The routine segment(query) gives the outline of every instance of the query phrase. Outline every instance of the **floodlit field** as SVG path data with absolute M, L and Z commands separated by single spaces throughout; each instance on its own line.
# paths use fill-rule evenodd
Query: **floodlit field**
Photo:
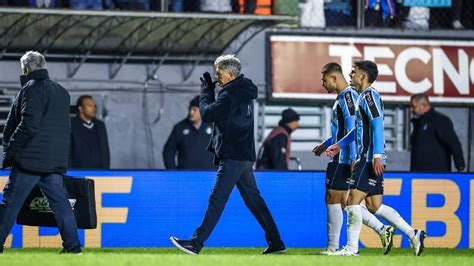
M 289 265 L 293 266 L 306 265 L 326 265 L 331 266 L 342 265 L 346 266 L 365 265 L 373 266 L 380 265 L 431 265 L 451 265 L 455 266 L 468 265 L 474 265 L 474 249 L 459 249 L 455 250 L 443 249 L 426 249 L 424 254 L 420 257 L 412 256 L 412 249 L 394 249 L 390 255 L 383 257 L 381 249 L 360 249 L 361 257 L 331 257 L 315 255 L 321 249 L 300 249 L 290 248 L 286 255 L 260 255 L 262 248 L 205 248 L 199 256 L 187 255 L 174 248 L 158 248 L 154 249 L 85 249 L 82 256 L 74 255 L 58 255 L 59 249 L 7 249 L 4 254 L 0 254 L 0 266 L 6 266 L 23 265 L 21 266 L 46 265 L 50 266 L 61 265 L 93 266 L 100 265 L 114 266 L 127 265 L 137 265 L 141 266 L 152 265 L 156 266 L 163 265 L 217 265 L 221 266 L 236 265 L 246 266 L 251 265 Z

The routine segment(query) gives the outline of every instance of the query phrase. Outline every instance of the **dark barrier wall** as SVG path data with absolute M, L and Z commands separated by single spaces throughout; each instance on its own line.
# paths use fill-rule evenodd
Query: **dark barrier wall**
M 142 171 L 70 171 L 69 175 L 93 178 L 96 183 L 96 196 L 99 225 L 97 229 L 80 232 L 82 244 L 89 247 L 171 247 L 168 237 L 172 235 L 184 238 L 189 237 L 200 222 L 207 205 L 207 199 L 214 181 L 215 172 Z M 426 243 L 427 247 L 474 248 L 474 174 L 434 174 L 386 173 L 384 203 L 397 209 L 403 217 L 417 228 L 426 229 L 428 237 Z M 288 247 L 324 247 L 326 243 L 326 211 L 324 201 L 324 188 L 325 172 L 257 172 L 257 181 L 280 229 L 283 238 Z M 265 246 L 263 233 L 255 220 L 245 207 L 236 188 L 229 201 L 221 219 L 206 245 L 210 247 L 233 246 L 244 247 Z M 7 242 L 7 246 L 18 247 L 60 247 L 60 242 L 56 229 L 21 226 L 16 225 Z M 369 229 L 364 228 L 361 235 L 361 242 L 363 246 L 380 247 L 378 236 Z M 408 239 L 397 232 L 393 246 L 409 247 Z M 0 187 L 4 187 L 9 172 L 3 170 L 0 174 Z M 345 229 L 342 234 L 341 245 L 346 244 Z

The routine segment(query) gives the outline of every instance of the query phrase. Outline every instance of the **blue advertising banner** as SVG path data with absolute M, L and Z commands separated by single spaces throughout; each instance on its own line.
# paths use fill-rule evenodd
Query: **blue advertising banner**
M 452 0 L 404 0 L 403 4 L 404 6 L 421 7 L 451 7 L 452 3 Z
M 170 247 L 169 236 L 175 236 L 188 239 L 201 221 L 207 206 L 207 201 L 215 176 L 215 172 L 157 171 L 70 171 L 68 175 L 91 178 L 95 180 L 98 223 L 97 229 L 80 231 L 81 242 L 87 247 Z M 416 228 L 426 230 L 428 237 L 426 241 L 427 247 L 465 248 L 474 248 L 474 174 L 440 174 L 386 173 L 384 204 L 394 207 L 411 224 Z M 282 238 L 288 247 L 324 247 L 326 243 L 326 209 L 324 201 L 325 185 L 325 172 L 256 172 L 257 182 L 281 232 Z M 209 247 L 243 247 L 266 246 L 263 231 L 244 204 L 237 189 L 235 189 L 218 224 L 210 238 L 205 244 Z M 6 246 L 17 247 L 61 247 L 57 229 L 15 225 L 7 241 Z M 368 247 L 380 247 L 380 240 L 372 230 L 364 227 L 361 236 L 361 245 Z M 409 247 L 409 240 L 397 230 L 394 242 L 395 247 Z M 9 171 L 0 171 L 0 189 L 4 186 L 8 178 Z M 344 228 L 341 237 L 341 245 L 345 245 L 346 237 Z

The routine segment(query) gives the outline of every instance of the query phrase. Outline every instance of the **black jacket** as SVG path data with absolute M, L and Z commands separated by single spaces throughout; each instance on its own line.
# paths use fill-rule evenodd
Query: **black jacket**
M 213 90 L 206 88 L 202 90 L 200 98 L 200 111 L 203 122 L 214 122 L 213 131 L 208 150 L 215 154 L 215 164 L 224 159 L 228 159 L 244 161 L 256 161 L 254 138 L 254 123 L 253 100 L 257 98 L 258 90 L 251 80 L 241 75 L 225 85 L 218 95 L 216 100 Z
M 202 121 L 200 128 L 196 129 L 192 123 L 186 118 L 175 125 L 163 149 L 163 158 L 166 169 L 188 169 L 199 170 L 216 169 L 212 162 L 212 153 L 208 152 L 206 148 L 209 142 L 212 131 L 212 125 Z M 178 163 L 176 164 L 176 154 Z
M 94 118 L 91 122 L 93 124 L 93 128 L 89 129 L 84 126 L 84 121 L 78 116 L 71 118 L 71 137 L 70 158 L 69 167 L 75 169 L 110 169 L 110 155 L 107 132 L 104 122 Z
M 413 131 L 411 137 L 411 162 L 410 171 L 440 172 L 447 172 L 451 171 L 451 157 L 453 155 L 456 169 L 464 169 L 465 165 L 461 144 L 454 130 L 451 120 L 446 116 L 438 112 L 432 108 L 418 119 L 413 119 Z
M 3 145 L 4 149 L 3 160 L 3 167 L 15 166 L 27 171 L 38 173 L 65 173 L 67 166 L 70 136 L 70 120 L 69 115 L 70 97 L 67 91 L 57 83 L 49 79 L 47 70 L 37 70 L 26 76 L 21 77 L 22 88 L 16 98 L 8 116 L 3 135 Z
M 289 168 L 287 158 L 287 153 L 291 151 L 288 150 L 288 142 L 291 140 L 284 134 L 282 133 L 277 135 L 270 139 L 266 140 L 262 143 L 261 151 L 259 151 L 259 157 L 257 162 L 257 169 L 278 170 L 288 170 Z M 290 135 L 292 130 L 285 124 L 279 125 Z M 260 164 L 262 167 L 258 167 Z

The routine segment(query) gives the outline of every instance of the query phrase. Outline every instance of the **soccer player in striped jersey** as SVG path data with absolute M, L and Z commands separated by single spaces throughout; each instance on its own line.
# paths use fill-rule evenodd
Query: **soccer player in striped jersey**
M 348 242 L 344 248 L 329 255 L 348 256 L 357 256 L 359 239 L 362 223 L 362 208 L 360 204 L 365 198 L 366 206 L 370 212 L 383 218 L 405 234 L 410 240 L 416 257 L 423 253 L 425 232 L 411 227 L 400 215 L 397 211 L 389 206 L 382 204 L 383 188 L 383 174 L 386 164 L 384 130 L 384 108 L 380 95 L 372 86 L 378 75 L 377 65 L 371 61 L 366 60 L 354 62 L 350 76 L 350 83 L 360 94 L 356 104 L 356 130 L 349 132 L 346 136 L 326 150 L 327 156 L 334 156 L 346 145 L 355 139 L 357 146 L 357 160 L 350 179 L 350 192 L 346 209 L 348 216 L 347 228 Z
M 355 140 L 341 147 L 341 151 L 332 158 L 328 164 L 326 175 L 326 194 L 328 242 L 327 248 L 321 254 L 326 255 L 336 251 L 339 247 L 340 232 L 342 227 L 343 217 L 343 211 L 348 194 L 349 189 L 348 180 L 351 174 L 352 166 L 356 158 L 356 149 Z M 327 64 L 322 68 L 321 73 L 324 88 L 330 93 L 336 91 L 338 95 L 333 107 L 331 121 L 331 137 L 322 143 L 316 146 L 313 151 L 316 156 L 320 156 L 328 147 L 342 139 L 346 134 L 355 128 L 355 104 L 358 98 L 358 93 L 348 84 L 343 75 L 341 66 L 338 63 L 332 62 Z M 362 215 L 364 223 L 378 233 L 381 239 L 385 255 L 389 252 L 393 242 L 394 229 L 390 226 L 385 226 L 372 214 L 363 206 L 361 206 Z

